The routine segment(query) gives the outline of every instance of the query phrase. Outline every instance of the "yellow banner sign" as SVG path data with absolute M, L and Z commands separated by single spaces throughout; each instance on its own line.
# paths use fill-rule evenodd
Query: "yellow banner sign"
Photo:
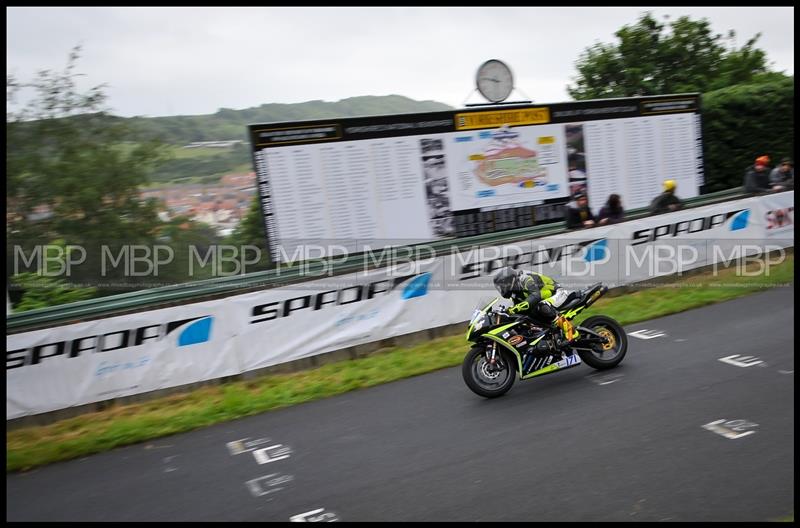
M 549 107 L 541 107 L 539 108 L 513 109 L 480 112 L 464 113 L 456 114 L 455 124 L 456 130 L 463 130 L 498 127 L 505 125 L 513 126 L 543 124 L 550 122 Z

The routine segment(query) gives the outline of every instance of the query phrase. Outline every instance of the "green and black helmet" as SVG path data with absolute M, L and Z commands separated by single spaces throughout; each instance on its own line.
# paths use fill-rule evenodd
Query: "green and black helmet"
M 520 289 L 519 277 L 521 272 L 508 266 L 499 270 L 499 271 L 495 276 L 493 281 L 496 288 L 502 297 L 509 298 L 512 292 Z

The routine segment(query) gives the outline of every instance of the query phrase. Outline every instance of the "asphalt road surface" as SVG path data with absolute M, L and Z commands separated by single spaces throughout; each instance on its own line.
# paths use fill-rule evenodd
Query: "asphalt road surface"
M 600 372 L 583 365 L 552 375 L 516 383 L 506 396 L 488 401 L 468 391 L 458 367 L 120 449 L 7 477 L 7 521 L 468 521 L 766 521 L 794 514 L 794 289 L 783 287 L 723 303 L 629 326 L 629 353 L 618 368 Z

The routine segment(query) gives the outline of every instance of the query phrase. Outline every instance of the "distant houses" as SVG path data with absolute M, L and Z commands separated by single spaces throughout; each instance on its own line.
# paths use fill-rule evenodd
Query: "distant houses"
M 169 217 L 187 216 L 193 220 L 211 225 L 220 235 L 225 236 L 232 232 L 247 213 L 256 193 L 256 178 L 254 172 L 239 174 L 228 174 L 223 176 L 217 185 L 193 184 L 142 190 L 140 196 L 144 199 L 154 198 L 160 201 Z

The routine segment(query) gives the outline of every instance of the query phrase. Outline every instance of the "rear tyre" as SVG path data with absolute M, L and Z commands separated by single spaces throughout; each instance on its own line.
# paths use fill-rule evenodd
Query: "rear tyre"
M 498 350 L 496 365 L 490 365 L 486 358 L 486 344 L 473 346 L 467 354 L 462 364 L 462 375 L 466 384 L 474 393 L 487 398 L 495 398 L 503 395 L 511 388 L 515 381 L 517 374 L 516 364 L 512 362 L 511 354 L 503 350 Z
M 597 344 L 593 346 L 592 350 L 577 350 L 583 362 L 591 367 L 600 370 L 610 369 L 617 366 L 622 360 L 626 354 L 628 345 L 627 336 L 622 327 L 611 317 L 600 315 L 587 318 L 580 326 L 593 331 L 607 338 L 609 342 L 603 345 Z

